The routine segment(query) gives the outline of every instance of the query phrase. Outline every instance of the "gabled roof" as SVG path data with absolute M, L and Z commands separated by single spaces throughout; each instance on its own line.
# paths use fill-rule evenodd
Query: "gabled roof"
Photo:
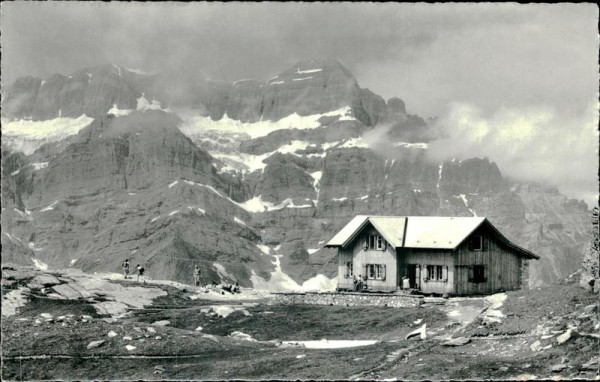
M 523 257 L 538 259 L 540 257 L 512 243 L 505 237 L 484 217 L 436 217 L 414 216 L 407 217 L 387 216 L 375 216 L 357 215 L 345 226 L 327 243 L 325 247 L 340 247 L 344 248 L 351 243 L 367 224 L 371 223 L 390 245 L 396 248 L 401 248 L 456 249 L 467 237 L 483 224 L 491 228 L 499 240 Z
M 471 233 L 485 221 L 485 217 L 434 217 L 416 216 L 408 218 L 409 222 L 407 228 L 404 247 L 409 248 L 424 248 L 447 249 L 454 249 Z
M 395 247 L 401 247 L 403 242 L 403 237 L 406 217 L 382 216 L 373 216 L 357 215 L 332 238 L 326 245 L 326 247 L 346 247 L 367 224 L 371 223 L 386 240 L 390 244 Z

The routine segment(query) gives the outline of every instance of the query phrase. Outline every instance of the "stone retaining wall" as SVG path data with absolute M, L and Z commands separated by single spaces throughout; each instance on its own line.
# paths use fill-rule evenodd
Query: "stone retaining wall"
M 415 307 L 424 303 L 423 296 L 392 294 L 347 293 L 275 293 L 275 302 L 282 304 L 299 304 L 322 305 L 351 306 L 371 306 L 404 307 Z

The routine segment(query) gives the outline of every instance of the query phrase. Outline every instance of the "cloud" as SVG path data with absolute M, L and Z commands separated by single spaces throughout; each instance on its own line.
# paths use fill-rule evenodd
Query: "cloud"
M 434 127 L 443 138 L 430 142 L 427 152 L 429 159 L 437 163 L 453 158 L 464 159 L 474 157 L 487 157 L 496 162 L 504 175 L 520 181 L 536 181 L 558 186 L 562 192 L 566 192 L 572 197 L 583 199 L 589 204 L 596 204 L 598 199 L 598 103 L 590 104 L 585 114 L 580 117 L 566 118 L 559 115 L 556 110 L 547 107 L 503 108 L 489 116 L 485 115 L 481 109 L 471 104 L 452 104 L 448 114 L 438 120 Z
M 205 78 L 233 81 L 246 78 L 265 80 L 290 67 L 298 60 L 327 57 L 338 59 L 353 73 L 362 87 L 367 87 L 386 98 L 397 96 L 405 100 L 409 113 L 424 116 L 444 116 L 443 120 L 456 126 L 468 125 L 476 129 L 472 134 L 455 131 L 447 124 L 450 142 L 466 150 L 465 155 L 487 156 L 499 163 L 503 172 L 519 177 L 527 174 L 560 184 L 561 189 L 596 190 L 595 173 L 597 142 L 589 121 L 597 120 L 597 108 L 588 105 L 598 100 L 598 7 L 594 4 L 472 4 L 326 3 L 231 3 L 23 2 L 3 2 L 1 15 L 2 87 L 24 74 L 45 78 L 54 73 L 69 74 L 81 68 L 112 62 L 126 67 L 166 73 L 174 96 L 188 96 L 188 87 Z M 464 146 L 464 139 L 479 145 Z M 518 126 L 525 126 L 522 133 L 515 132 Z M 499 127 L 503 123 L 509 126 L 508 130 Z

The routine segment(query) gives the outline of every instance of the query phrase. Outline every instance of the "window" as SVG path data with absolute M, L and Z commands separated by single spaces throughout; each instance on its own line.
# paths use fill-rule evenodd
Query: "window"
M 428 281 L 447 281 L 447 271 L 448 267 L 447 266 L 437 265 L 427 265 L 426 267 L 427 275 L 426 277 Z
M 485 266 L 483 265 L 475 265 L 469 267 L 469 278 L 468 278 L 470 282 L 478 283 L 485 282 L 488 280 L 485 276 Z
M 384 238 L 380 235 L 369 235 L 366 239 L 364 244 L 363 247 L 364 250 L 385 250 L 386 248 L 386 244 L 387 244 Z
M 485 276 L 484 271 L 484 266 L 482 265 L 475 265 L 474 268 L 474 282 L 483 282 L 486 280 L 484 276 Z
M 482 236 L 478 235 L 471 237 L 468 244 L 469 248 L 467 249 L 471 250 L 478 251 L 484 250 L 484 240 Z
M 436 280 L 441 281 L 443 280 L 443 267 L 439 265 L 437 266 L 436 267 Z
M 381 280 L 385 280 L 386 274 L 386 265 L 384 264 L 367 264 L 366 267 L 366 276 L 368 279 Z
M 346 278 L 353 277 L 353 262 L 347 262 L 346 265 Z

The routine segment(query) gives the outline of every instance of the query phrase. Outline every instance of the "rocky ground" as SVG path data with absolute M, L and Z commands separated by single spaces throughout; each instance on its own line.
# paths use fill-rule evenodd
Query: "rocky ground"
M 420 307 L 399 309 L 378 307 L 286 306 L 275 304 L 269 293 L 242 288 L 242 294 L 230 294 L 217 288 L 207 289 L 166 281 L 135 282 L 114 274 L 90 275 L 75 271 L 44 271 L 34 268 L 2 265 L 2 379 L 7 380 L 71 379 L 430 379 L 502 379 L 573 378 L 598 379 L 599 324 L 598 295 L 578 288 L 577 276 L 547 288 L 498 294 L 484 298 L 427 299 Z

